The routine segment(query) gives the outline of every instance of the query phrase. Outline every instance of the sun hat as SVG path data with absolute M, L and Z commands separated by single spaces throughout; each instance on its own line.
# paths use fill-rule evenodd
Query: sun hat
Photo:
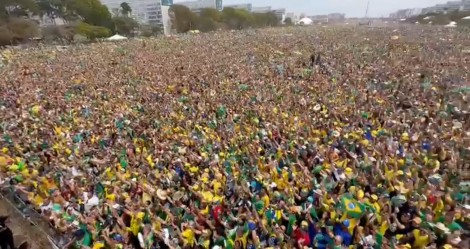
M 433 226 L 438 229 L 444 233 L 448 233 L 450 232 L 449 228 L 446 227 L 443 223 L 439 222 Z
M 158 189 L 156 195 L 157 193 L 157 197 L 162 200 L 166 200 L 167 198 L 167 192 L 165 190 L 159 189 Z

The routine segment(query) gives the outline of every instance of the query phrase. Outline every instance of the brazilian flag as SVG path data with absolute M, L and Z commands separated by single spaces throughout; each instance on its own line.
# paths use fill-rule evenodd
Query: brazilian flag
M 353 198 L 349 196 L 343 196 L 341 199 L 341 207 L 344 213 L 345 213 L 349 216 L 347 217 L 356 218 L 360 218 L 363 214 L 365 212 L 365 208 L 363 204 L 359 203 L 358 201 Z

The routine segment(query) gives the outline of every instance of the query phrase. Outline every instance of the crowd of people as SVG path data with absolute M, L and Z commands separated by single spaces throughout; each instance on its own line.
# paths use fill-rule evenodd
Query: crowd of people
M 365 248 L 468 248 L 468 230 L 470 208 L 461 185 L 461 173 L 470 165 L 470 91 L 469 76 L 470 54 L 462 52 L 469 47 L 470 33 L 428 27 L 373 28 L 353 27 L 302 27 L 226 32 L 71 46 L 59 49 L 52 47 L 4 51 L 4 65 L 0 70 L 0 116 L 2 136 L 0 140 L 0 178 L 4 186 L 11 187 L 68 239 L 64 248 L 144 248 L 244 248 Z

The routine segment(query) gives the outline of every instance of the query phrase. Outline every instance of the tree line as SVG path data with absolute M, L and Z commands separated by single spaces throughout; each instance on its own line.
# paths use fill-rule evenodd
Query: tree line
M 125 35 L 132 35 L 138 27 L 141 34 L 146 36 L 158 34 L 159 30 L 157 26 L 145 25 L 139 25 L 131 16 L 132 10 L 128 3 L 122 2 L 119 9 L 111 14 L 109 9 L 98 0 L 0 0 L 0 46 L 20 43 L 32 38 L 40 36 L 46 39 L 58 39 L 68 41 L 72 41 L 75 35 L 79 34 L 89 39 L 94 39 L 102 37 L 107 37 L 116 32 Z M 64 21 L 65 25 L 52 25 L 39 29 L 39 19 L 46 17 L 53 21 L 59 19 Z
M 92 40 L 97 38 L 106 37 L 116 33 L 128 36 L 138 35 L 147 36 L 155 35 L 161 32 L 160 27 L 155 25 L 140 24 L 131 17 L 132 10 L 128 3 L 121 2 L 119 9 L 110 10 L 98 0 L 0 0 L 0 46 L 17 44 L 27 41 L 32 38 L 41 37 L 47 41 L 55 40 L 69 42 L 73 41 L 77 34 Z M 199 30 L 203 32 L 224 29 L 239 29 L 275 26 L 280 25 L 280 20 L 273 12 L 263 13 L 252 13 L 244 9 L 224 8 L 222 12 L 211 8 L 202 9 L 199 13 L 195 13 L 185 6 L 179 5 L 174 5 L 170 7 L 172 29 L 179 33 L 183 33 L 192 30 Z M 39 20 L 46 17 L 53 22 L 57 19 L 64 21 L 64 25 L 51 25 L 39 28 Z
M 205 8 L 200 10 L 199 13 L 195 13 L 185 6 L 176 4 L 171 6 L 170 8 L 172 28 L 179 33 L 184 33 L 193 30 L 198 30 L 202 32 L 206 32 L 223 29 L 229 29 L 236 30 L 250 28 L 254 28 L 278 26 L 282 21 L 276 16 L 274 12 L 260 13 L 252 13 L 244 9 L 236 9 L 228 7 L 225 8 L 221 11 L 211 8 Z

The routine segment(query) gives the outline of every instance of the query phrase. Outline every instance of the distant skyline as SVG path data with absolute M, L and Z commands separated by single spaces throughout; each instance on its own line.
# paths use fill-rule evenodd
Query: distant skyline
M 287 0 L 222 0 L 224 6 L 232 4 L 249 3 L 256 7 L 271 6 L 274 8 L 285 8 L 287 12 L 293 12 L 297 14 L 304 13 L 308 15 L 318 15 L 332 13 L 344 13 L 348 17 L 364 17 L 367 5 L 367 0 Z M 445 3 L 450 0 L 370 0 L 370 3 L 368 17 L 378 17 L 387 16 L 391 13 L 400 9 L 413 8 L 423 8 L 433 6 L 440 3 Z M 174 0 L 175 4 L 186 0 Z

